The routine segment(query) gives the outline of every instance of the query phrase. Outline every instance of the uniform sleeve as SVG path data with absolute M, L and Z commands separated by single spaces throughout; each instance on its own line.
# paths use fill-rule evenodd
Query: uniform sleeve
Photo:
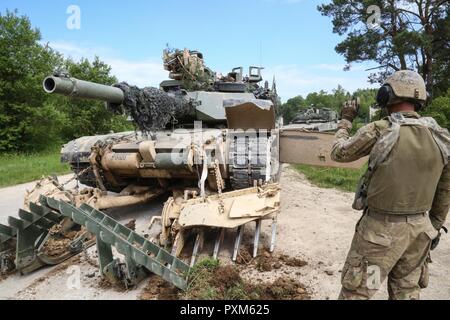
M 450 206 L 450 162 L 444 168 L 434 196 L 432 207 L 430 211 L 430 218 L 432 223 L 434 227 L 438 230 L 442 227 L 445 222 Z
M 356 160 L 369 154 L 372 148 L 376 142 L 380 134 L 380 133 L 375 123 L 371 123 L 359 129 L 353 137 L 350 137 L 349 133 L 353 125 L 348 120 L 341 120 L 339 124 L 339 129 L 335 135 L 335 140 L 332 147 L 331 157 L 334 161 L 341 162 L 351 162 Z

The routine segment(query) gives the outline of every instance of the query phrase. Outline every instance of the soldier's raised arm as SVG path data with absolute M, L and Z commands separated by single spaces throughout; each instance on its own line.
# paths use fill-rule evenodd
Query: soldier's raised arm
M 371 123 L 359 129 L 353 137 L 350 137 L 350 131 L 352 127 L 350 122 L 344 119 L 339 124 L 340 128 L 336 133 L 334 142 L 331 153 L 331 157 L 334 161 L 341 162 L 351 162 L 356 160 L 369 154 L 379 135 L 379 131 L 374 123 Z
M 357 115 L 359 107 L 359 100 L 352 100 L 354 101 L 345 102 L 342 108 L 341 115 L 342 119 L 338 125 L 338 130 L 335 135 L 335 140 L 333 146 L 332 145 L 331 157 L 334 161 L 341 162 L 351 162 L 356 160 L 369 154 L 373 146 L 377 140 L 380 134 L 379 123 L 377 126 L 377 122 L 371 123 L 359 129 L 353 137 L 350 137 L 350 132 L 352 128 L 352 122 Z

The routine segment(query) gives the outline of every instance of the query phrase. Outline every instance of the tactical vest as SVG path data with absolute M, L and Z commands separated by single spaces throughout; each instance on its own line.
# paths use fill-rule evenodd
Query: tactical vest
M 428 211 L 432 205 L 435 191 L 444 167 L 448 162 L 450 151 L 450 135 L 446 129 L 442 129 L 433 118 L 425 117 L 417 119 L 404 117 L 402 113 L 394 113 L 385 119 L 389 122 L 389 127 L 382 131 L 381 136 L 375 144 L 370 154 L 368 169 L 364 176 L 360 180 L 353 205 L 354 209 L 361 210 L 367 207 L 376 211 L 392 214 L 411 214 Z

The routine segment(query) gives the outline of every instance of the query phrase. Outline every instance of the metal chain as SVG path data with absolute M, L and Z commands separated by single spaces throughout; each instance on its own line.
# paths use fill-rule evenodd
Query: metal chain
M 221 176 L 219 162 L 216 158 L 215 162 L 214 173 L 215 173 L 216 183 L 218 191 L 219 207 L 219 212 L 220 214 L 224 214 L 225 213 L 225 209 L 224 204 L 222 197 L 222 190 L 224 187 L 224 182 Z
M 77 179 L 78 182 L 78 178 L 89 170 L 93 168 L 90 166 L 77 173 L 74 173 L 74 176 L 64 183 L 60 185 L 63 187 L 64 187 L 69 183 L 75 179 Z

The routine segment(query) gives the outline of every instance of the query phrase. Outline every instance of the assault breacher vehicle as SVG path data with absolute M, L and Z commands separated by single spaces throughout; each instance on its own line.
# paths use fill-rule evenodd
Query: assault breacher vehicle
M 78 138 L 64 145 L 61 151 L 61 160 L 70 164 L 77 180 L 86 188 L 69 188 L 50 177 L 42 179 L 26 197 L 24 208 L 19 211 L 19 218 L 9 217 L 8 225 L 0 225 L 0 253 L 1 271 L 6 272 L 15 269 L 24 274 L 46 265 L 55 265 L 96 244 L 101 274 L 112 282 L 120 282 L 128 286 L 136 284 L 151 271 L 180 288 L 185 288 L 189 267 L 193 266 L 201 250 L 206 234 L 216 234 L 212 256 L 217 258 L 226 230 L 235 230 L 233 261 L 238 256 L 245 224 L 255 222 L 253 255 L 257 256 L 262 220 L 272 221 L 270 250 L 274 250 L 277 218 L 280 211 L 280 162 L 307 163 L 326 165 L 334 165 L 324 150 L 314 147 L 314 143 L 324 141 L 323 146 L 329 150 L 331 134 L 324 140 L 313 133 L 275 128 L 276 109 L 279 102 L 274 83 L 271 89 L 266 81 L 262 87 L 261 67 L 250 67 L 248 75 L 244 75 L 242 67 L 235 68 L 225 76 L 218 76 L 203 64 L 201 52 L 185 50 L 164 50 L 164 65 L 171 79 L 162 82 L 159 89 L 150 87 L 142 89 L 123 83 L 107 86 L 72 78 L 65 72 L 57 72 L 43 80 L 44 90 L 50 94 L 61 94 L 76 98 L 98 99 L 104 101 L 111 112 L 124 113 L 132 118 L 137 127 L 137 131 Z M 163 194 L 167 199 L 160 215 L 149 219 L 149 233 L 143 234 L 136 232 L 131 224 L 122 225 L 101 210 L 150 202 Z M 189 263 L 179 258 L 184 246 L 192 238 L 194 243 Z

